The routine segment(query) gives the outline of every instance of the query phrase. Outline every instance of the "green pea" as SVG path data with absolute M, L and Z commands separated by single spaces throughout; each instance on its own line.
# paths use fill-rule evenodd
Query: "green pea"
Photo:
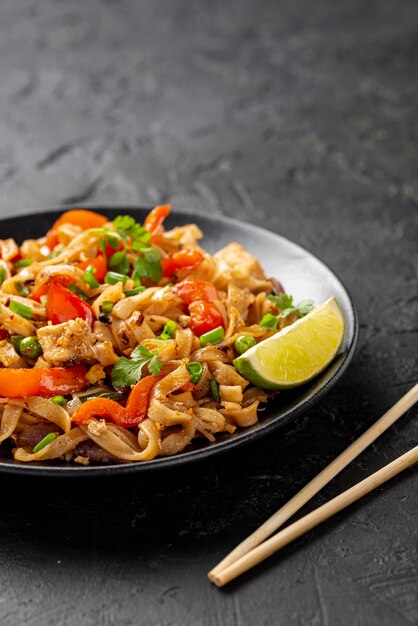
M 234 343 L 236 352 L 240 355 L 247 351 L 250 348 L 256 345 L 256 341 L 252 335 L 241 335 L 236 339 L 235 344 Z
M 20 341 L 19 348 L 21 355 L 31 359 L 35 359 L 39 357 L 42 353 L 42 349 L 38 340 L 34 337 L 25 337 Z

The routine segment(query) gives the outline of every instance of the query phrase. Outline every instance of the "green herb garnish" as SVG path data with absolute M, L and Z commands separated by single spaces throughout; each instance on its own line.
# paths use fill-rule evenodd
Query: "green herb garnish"
M 57 405 L 64 406 L 66 405 L 68 401 L 66 400 L 64 396 L 60 395 L 57 395 L 51 398 L 52 403 L 56 404 Z
M 18 261 L 17 261 L 13 264 L 15 269 L 18 269 L 29 266 L 33 263 L 33 259 L 27 258 L 25 258 Z
M 215 379 L 211 379 L 210 381 L 210 385 L 212 393 L 214 400 L 218 402 L 221 400 L 219 392 L 219 388 L 217 383 Z
M 130 269 L 130 262 L 128 258 L 125 250 L 121 251 L 116 251 L 111 257 L 109 261 L 109 268 L 114 271 L 121 274 L 127 274 Z
M 133 244 L 136 243 L 146 244 L 150 241 L 151 235 L 147 230 L 132 217 L 128 215 L 119 215 L 112 221 L 117 231 L 124 241 L 130 238 Z
M 280 293 L 276 296 L 272 295 L 267 296 L 267 299 L 275 304 L 275 305 L 281 312 L 276 316 L 278 320 L 279 319 L 286 317 L 292 313 L 297 313 L 298 317 L 302 317 L 308 314 L 314 307 L 314 302 L 311 300 L 305 300 L 301 301 L 298 305 L 293 305 L 293 296 L 282 293 Z
M 153 353 L 143 346 L 139 345 L 131 352 L 131 358 L 121 357 L 116 361 L 111 373 L 111 377 L 114 387 L 119 388 L 135 385 L 141 377 L 143 368 L 147 363 L 150 374 L 155 376 L 159 375 L 163 364 L 159 358 L 157 353 Z
M 37 453 L 49 444 L 56 438 L 56 434 L 54 433 L 50 433 L 44 437 L 32 450 L 33 453 Z
M 15 313 L 20 315 L 26 319 L 28 319 L 28 320 L 32 319 L 33 312 L 32 308 L 26 305 L 21 303 L 14 300 L 11 300 L 10 305 L 10 309 Z

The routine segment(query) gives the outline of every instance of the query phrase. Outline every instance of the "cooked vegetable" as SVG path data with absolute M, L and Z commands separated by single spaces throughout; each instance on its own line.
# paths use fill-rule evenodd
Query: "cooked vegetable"
M 63 395 L 55 395 L 51 400 L 53 403 L 61 406 L 65 406 L 67 403 L 68 402 Z
M 191 279 L 186 279 L 173 286 L 173 292 L 179 296 L 187 305 L 195 301 L 204 301 L 213 302 L 219 298 L 218 293 L 213 284 L 205 280 Z
M 157 353 L 153 353 L 143 346 L 140 345 L 135 348 L 131 354 L 131 358 L 121 357 L 118 359 L 112 370 L 111 376 L 113 385 L 117 388 L 122 388 L 136 384 L 141 377 L 143 367 L 147 364 L 150 373 L 156 376 L 159 375 L 163 364 L 159 359 Z
M 247 351 L 250 348 L 256 345 L 256 341 L 252 335 L 241 335 L 236 339 L 234 344 L 236 352 L 240 355 Z
M 161 259 L 162 272 L 164 277 L 171 277 L 177 270 L 189 270 L 193 269 L 202 263 L 205 257 L 200 251 L 193 249 L 184 249 L 168 257 Z
M 70 320 L 74 320 L 78 318 L 82 318 L 92 325 L 94 320 L 94 315 L 92 307 L 80 297 L 76 295 L 68 288 L 62 286 L 59 282 L 52 280 L 49 288 L 48 297 L 48 301 L 46 309 L 47 317 L 53 324 L 59 324 Z
M 189 311 L 191 318 L 189 325 L 195 335 L 199 337 L 219 327 L 219 326 L 224 327 L 224 320 L 219 310 L 214 303 L 203 301 L 194 301 L 189 306 Z
M 224 338 L 224 330 L 222 326 L 220 326 L 200 336 L 200 345 L 203 347 L 208 344 L 212 344 L 214 345 L 221 342 Z
M 85 376 L 87 369 L 82 364 L 65 368 L 58 367 L 46 368 L 19 369 L 7 368 L 0 368 L 0 397 L 8 397 L 15 398 L 31 396 L 47 396 L 64 395 L 84 389 L 88 385 Z
M 111 271 L 110 271 L 106 274 L 105 278 L 105 282 L 108 284 L 112 284 L 113 285 L 118 283 L 119 282 L 125 283 L 125 282 L 130 278 L 126 275 Z
M 187 369 L 189 371 L 190 375 L 190 381 L 195 385 L 198 383 L 201 377 L 203 370 L 201 363 L 197 362 L 192 362 L 188 364 Z
M 11 310 L 15 313 L 20 315 L 26 319 L 31 320 L 33 315 L 33 311 L 32 307 L 30 307 L 22 303 L 17 301 L 11 300 L 10 305 L 9 305 Z
M 41 450 L 49 444 L 56 438 L 56 434 L 54 433 L 50 433 L 44 437 L 33 449 L 32 452 L 35 453 L 39 452 Z
M 42 353 L 42 349 L 38 340 L 36 337 L 25 337 L 20 340 L 19 347 L 19 351 L 22 356 L 32 359 L 38 358 Z
M 215 379 L 211 379 L 210 381 L 210 385 L 213 397 L 215 401 L 220 402 L 221 398 L 219 393 L 219 389 L 218 384 Z

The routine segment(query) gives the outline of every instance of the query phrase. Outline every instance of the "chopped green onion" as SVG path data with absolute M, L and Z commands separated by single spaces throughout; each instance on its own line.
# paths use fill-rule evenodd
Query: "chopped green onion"
M 20 315 L 26 319 L 32 319 L 32 316 L 33 312 L 32 308 L 19 302 L 12 300 L 10 303 L 10 309 L 15 313 Z
M 199 381 L 201 377 L 203 370 L 201 363 L 197 362 L 192 362 L 187 366 L 187 370 L 189 371 L 190 376 L 190 380 L 193 384 L 197 384 Z
M 177 327 L 177 323 L 172 320 L 168 320 L 163 329 L 162 335 L 161 334 L 160 338 L 166 338 L 162 336 L 166 334 L 169 338 L 173 338 Z
M 105 279 L 105 283 L 113 285 L 119 283 L 117 282 L 122 282 L 124 283 L 130 278 L 126 275 L 115 272 L 110 271 L 106 274 Z
M 101 309 L 104 314 L 109 314 L 112 312 L 113 308 L 114 305 L 112 301 L 108 300 L 105 301 L 104 300 L 101 306 Z
M 62 406 L 64 406 L 66 405 L 68 401 L 66 400 L 64 396 L 60 395 L 55 395 L 51 400 L 54 404 Z
M 269 313 L 266 313 L 262 318 L 259 323 L 260 326 L 269 330 L 276 330 L 278 322 L 278 317 Z
M 50 253 L 46 258 L 48 260 L 52 259 L 58 256 L 64 250 L 55 250 L 51 252 Z
M 237 338 L 235 342 L 235 348 L 236 352 L 240 355 L 247 351 L 250 348 L 256 345 L 256 341 L 252 335 L 242 335 Z
M 169 340 L 173 338 L 169 335 L 170 334 L 165 333 L 162 333 L 159 337 L 159 339 L 164 340 Z
M 29 287 L 22 282 L 16 282 L 15 285 L 16 290 L 20 296 L 25 297 L 26 297 L 30 294 L 30 290 Z
M 144 286 L 140 286 L 130 290 L 124 292 L 126 297 L 134 296 L 137 295 L 145 290 L 147 288 Z
M 32 450 L 33 453 L 37 453 L 49 444 L 56 438 L 56 434 L 52 432 L 45 436 Z
M 67 285 L 67 289 L 68 289 L 73 293 L 81 298 L 85 301 L 88 301 L 89 299 L 87 295 L 74 283 L 70 283 Z
M 24 337 L 25 336 L 19 335 L 12 335 L 10 338 L 10 342 L 11 342 L 16 352 L 20 354 L 20 343 Z
M 215 379 L 211 379 L 210 381 L 210 385 L 213 397 L 215 401 L 219 402 L 221 399 L 220 397 L 218 385 Z
M 208 343 L 212 344 L 216 344 L 220 342 L 224 339 L 224 330 L 222 326 L 220 326 L 206 333 L 201 335 L 200 339 L 200 343 L 201 347 L 205 347 Z
M 18 261 L 13 264 L 15 269 L 17 269 L 29 266 L 30 265 L 33 263 L 33 259 L 27 258 L 26 259 L 22 259 Z
M 4 267 L 0 267 L 0 283 L 2 283 L 4 281 L 5 277 L 5 271 Z
M 90 287 L 94 289 L 99 287 L 100 283 L 95 279 L 93 273 L 87 269 L 83 275 L 83 279 Z
M 24 337 L 20 342 L 19 346 L 19 350 L 22 356 L 32 359 L 38 358 L 42 353 L 42 349 L 40 343 L 36 337 Z

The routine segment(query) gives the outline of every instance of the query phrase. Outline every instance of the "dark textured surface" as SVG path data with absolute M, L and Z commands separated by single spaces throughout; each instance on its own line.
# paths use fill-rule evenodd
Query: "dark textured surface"
M 328 522 L 222 592 L 210 586 L 204 577 L 210 566 L 304 484 L 404 392 L 417 378 L 417 114 L 418 3 L 407 1 L 217 2 L 3 0 L 0 6 L 0 207 L 2 216 L 67 202 L 150 203 L 171 199 L 177 207 L 227 214 L 270 227 L 307 247 L 329 264 L 346 283 L 360 312 L 361 334 L 357 357 L 341 383 L 317 408 L 274 436 L 241 451 L 184 470 L 136 479 L 78 482 L 2 477 L 3 497 L 0 518 L 1 625 L 236 625 L 269 624 L 406 626 L 418 622 L 417 472 L 412 470 Z M 416 411 L 411 411 L 315 500 L 320 503 L 417 443 Z

